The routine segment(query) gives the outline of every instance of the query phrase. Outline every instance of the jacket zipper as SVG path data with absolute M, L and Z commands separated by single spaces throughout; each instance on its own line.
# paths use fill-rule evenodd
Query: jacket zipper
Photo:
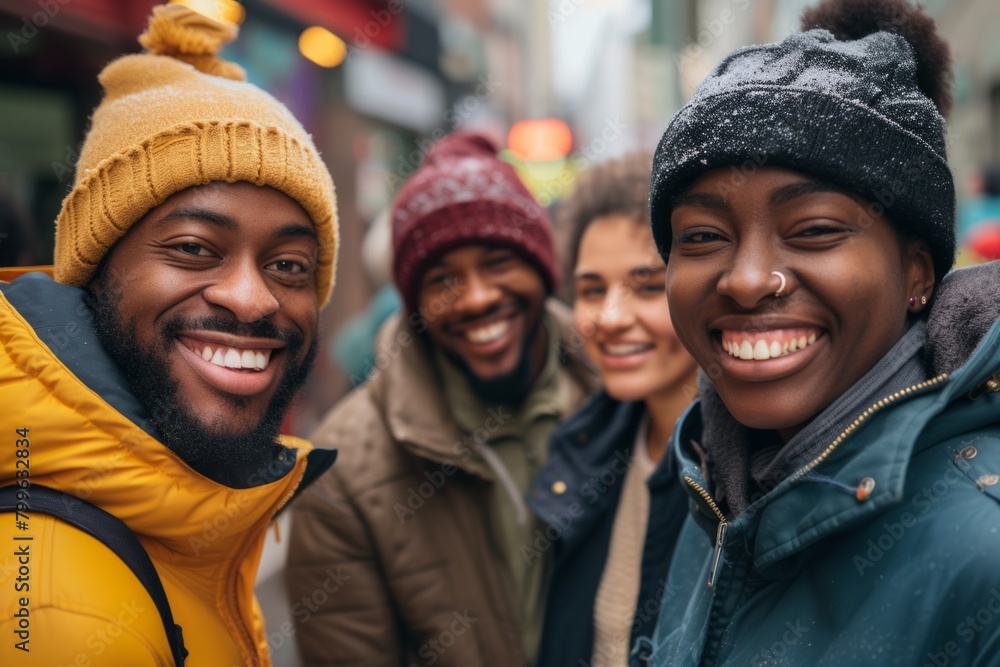
M 911 396 L 934 387 L 948 378 L 949 373 L 944 373 L 934 378 L 930 379 L 896 392 L 880 400 L 868 408 L 846 428 L 818 457 L 801 469 L 790 478 L 791 483 L 796 481 L 811 471 L 827 458 L 859 427 L 862 422 L 882 409 L 891 405 L 901 398 Z
M 864 420 L 903 397 L 910 396 L 934 387 L 948 378 L 949 374 L 945 373 L 936 377 L 901 390 L 880 400 L 868 408 L 856 419 L 815 459 L 800 470 L 790 479 L 793 483 L 816 467 L 832 454 L 859 426 Z M 706 490 L 689 476 L 685 476 L 684 481 L 701 496 L 719 519 L 716 537 L 714 554 L 707 587 L 713 589 L 717 581 L 725 537 L 728 529 L 728 521 Z
M 476 491 L 484 501 L 477 504 L 484 519 L 483 525 L 488 527 L 483 533 L 488 545 L 488 551 L 503 564 L 500 568 L 487 567 L 484 573 L 484 579 L 489 578 L 488 594 L 495 602 L 495 608 L 501 616 L 506 616 L 507 624 L 512 627 L 517 624 L 511 621 L 519 616 L 516 603 L 506 592 L 507 582 L 513 580 L 513 574 L 505 553 L 502 548 L 503 535 L 493 514 L 490 498 L 492 490 L 482 484 L 476 484 Z M 525 663 L 527 659 L 520 642 L 514 642 L 510 647 L 519 663 Z M 489 481 L 488 484 L 497 484 L 497 481 Z M 488 576 L 491 569 L 494 576 Z
M 711 497 L 706 490 L 689 476 L 684 476 L 685 482 L 700 494 L 719 519 L 716 538 L 714 556 L 707 586 L 709 588 L 713 588 L 717 580 L 724 542 L 728 527 L 728 522 L 716 503 Z
M 233 615 L 236 621 L 236 627 L 248 651 L 248 656 L 254 661 L 249 664 L 256 666 L 262 665 L 256 641 L 251 632 L 247 630 L 242 618 L 238 597 L 239 560 L 227 573 L 226 579 L 230 581 L 229 590 L 233 593 L 230 597 L 230 602 Z M 304 479 L 306 466 L 304 464 L 302 473 L 298 481 L 280 500 L 263 524 L 265 533 L 268 527 L 273 521 L 278 512 L 289 502 Z M 242 543 L 240 549 L 235 553 L 243 553 L 249 543 L 253 541 L 253 536 L 257 531 L 251 531 L 248 539 Z

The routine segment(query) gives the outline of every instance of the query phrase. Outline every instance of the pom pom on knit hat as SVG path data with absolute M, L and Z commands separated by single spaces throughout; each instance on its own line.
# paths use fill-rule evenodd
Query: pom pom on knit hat
M 550 294 L 558 288 L 559 278 L 549 215 L 537 202 L 521 181 L 510 164 L 498 158 L 496 145 L 484 135 L 457 131 L 429 148 L 422 164 L 399 191 L 392 207 L 392 227 L 395 281 L 409 312 L 416 312 L 420 280 L 432 263 L 448 251 L 461 246 L 478 244 L 511 248 L 533 264 L 541 275 Z
M 88 286 L 103 258 L 137 221 L 176 192 L 215 181 L 246 182 L 274 188 L 300 203 L 314 224 L 320 244 L 315 286 L 321 305 L 327 301 L 333 286 L 338 239 L 335 197 L 332 179 L 310 136 L 284 105 L 256 86 L 245 82 L 242 68 L 218 58 L 219 49 L 238 34 L 235 27 L 221 24 L 180 5 L 155 6 L 148 29 L 139 40 L 150 52 L 124 56 L 110 63 L 98 77 L 106 93 L 95 112 L 76 167 L 74 187 L 64 201 L 56 223 L 55 277 L 60 283 Z
M 137 40 L 149 53 L 169 56 L 190 64 L 201 72 L 240 81 L 245 81 L 245 72 L 239 65 L 220 59 L 217 54 L 223 46 L 236 38 L 238 30 L 234 25 L 217 22 L 197 12 L 172 9 L 178 5 L 155 6 L 148 29 Z
M 879 31 L 894 33 L 904 38 L 914 50 L 917 66 L 916 76 L 919 87 L 934 103 L 941 115 L 948 118 L 952 105 L 952 90 L 953 80 L 952 61 L 948 44 L 937 34 L 934 20 L 918 7 L 905 0 L 824 0 L 804 11 L 801 20 L 801 30 L 827 29 L 839 40 L 856 40 Z
M 497 147 L 491 139 L 484 135 L 475 133 L 457 132 L 431 146 L 425 155 L 422 166 L 427 166 L 440 163 L 444 160 L 463 158 L 486 158 L 491 159 L 495 158 L 498 151 Z
M 870 202 L 869 214 L 886 216 L 900 233 L 925 240 L 934 260 L 935 278 L 940 281 L 953 264 L 955 251 L 955 189 L 946 154 L 945 123 L 942 113 L 949 108 L 950 59 L 945 45 L 935 33 L 932 19 L 905 0 L 826 0 L 804 15 L 804 26 L 825 26 L 790 36 L 780 43 L 744 47 L 727 56 L 700 85 L 689 102 L 674 117 L 657 147 L 651 179 L 650 211 L 653 234 L 661 255 L 668 261 L 671 244 L 670 221 L 673 199 L 699 176 L 712 169 L 731 167 L 737 180 L 741 169 L 778 165 L 851 190 Z

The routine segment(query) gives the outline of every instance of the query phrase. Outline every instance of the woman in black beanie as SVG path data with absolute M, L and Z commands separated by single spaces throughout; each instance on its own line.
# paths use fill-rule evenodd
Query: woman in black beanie
M 743 48 L 724 59 L 670 124 L 657 150 L 651 184 L 651 217 L 654 237 L 667 265 L 667 298 L 678 336 L 703 370 L 700 401 L 680 419 L 671 444 L 694 507 L 676 549 L 655 635 L 638 641 L 633 661 L 658 665 L 1000 665 L 1000 322 L 1000 266 L 994 263 L 947 274 L 954 257 L 954 187 L 946 159 L 944 114 L 950 104 L 948 51 L 928 17 L 908 2 L 827 1 L 804 15 L 804 31 L 776 44 Z

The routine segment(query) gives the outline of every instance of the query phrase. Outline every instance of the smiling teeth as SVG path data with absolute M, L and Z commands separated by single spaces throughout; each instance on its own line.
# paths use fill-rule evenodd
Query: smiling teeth
M 637 343 L 630 344 L 604 345 L 604 351 L 611 356 L 626 356 L 645 351 L 649 347 L 647 344 Z
M 221 367 L 237 370 L 247 369 L 261 371 L 265 370 L 269 362 L 271 350 L 262 351 L 240 350 L 233 348 L 218 348 L 214 350 L 209 346 L 205 346 L 200 355 L 204 360 Z
M 506 334 L 510 326 L 508 322 L 502 321 L 476 329 L 469 330 L 465 334 L 466 338 L 474 343 L 483 344 L 493 342 L 499 339 Z
M 745 360 L 765 360 L 782 356 L 799 351 L 816 342 L 817 338 L 815 332 L 807 336 L 803 335 L 785 342 L 775 340 L 768 342 L 760 338 L 754 343 L 747 339 L 740 342 L 733 341 L 728 343 L 723 342 L 723 347 L 727 353 L 734 357 Z
M 232 348 L 229 348 L 225 354 L 224 361 L 227 368 L 237 369 L 242 368 L 242 358 L 239 352 Z

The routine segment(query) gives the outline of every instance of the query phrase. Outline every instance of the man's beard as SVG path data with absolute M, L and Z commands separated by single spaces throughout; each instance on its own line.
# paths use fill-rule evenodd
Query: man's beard
M 122 370 L 134 395 L 146 407 L 163 443 L 196 471 L 209 478 L 235 488 L 250 487 L 254 477 L 261 478 L 258 483 L 271 480 L 260 471 L 268 469 L 281 449 L 277 439 L 286 411 L 296 392 L 303 385 L 317 353 L 319 343 L 314 339 L 302 361 L 295 363 L 303 345 L 303 336 L 295 331 L 279 328 L 265 320 L 247 324 L 232 318 L 213 316 L 195 319 L 176 316 L 167 321 L 148 348 L 143 348 L 136 334 L 136 320 L 125 322 L 119 316 L 117 304 L 121 302 L 121 291 L 108 284 L 92 299 L 96 334 L 110 356 Z M 255 423 L 242 424 L 235 428 L 220 414 L 207 423 L 199 419 L 179 391 L 179 382 L 169 376 L 169 352 L 174 349 L 177 332 L 192 329 L 208 330 L 243 336 L 278 339 L 286 343 L 283 356 L 284 370 L 277 388 L 265 411 Z M 228 400 L 237 408 L 244 407 L 248 401 L 245 397 L 229 396 Z
M 451 355 L 454 363 L 466 376 L 470 389 L 483 404 L 509 406 L 517 409 L 527 397 L 539 370 L 533 367 L 533 353 L 536 339 L 542 334 L 544 324 L 540 317 L 523 341 L 517 365 L 507 374 L 491 378 L 483 378 L 476 374 L 468 364 L 458 355 Z

